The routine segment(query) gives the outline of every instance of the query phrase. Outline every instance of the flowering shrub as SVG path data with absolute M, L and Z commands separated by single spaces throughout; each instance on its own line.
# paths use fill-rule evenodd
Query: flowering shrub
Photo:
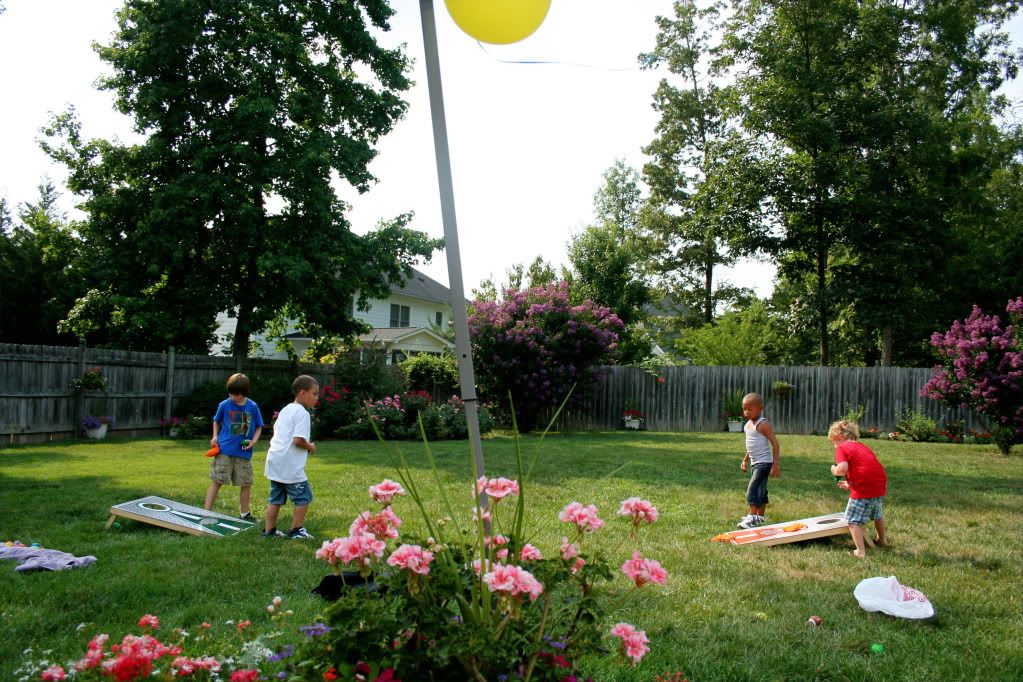
M 585 655 L 614 650 L 630 665 L 638 665 L 650 648 L 646 633 L 632 624 L 610 621 L 605 612 L 606 599 L 597 597 L 597 587 L 612 581 L 616 571 L 600 551 L 587 551 L 587 540 L 606 526 L 596 506 L 573 501 L 562 509 L 558 518 L 569 527 L 568 533 L 546 549 L 524 527 L 524 486 L 521 479 L 479 477 L 469 491 L 474 503 L 463 519 L 444 498 L 449 514 L 437 520 L 429 515 L 407 465 L 398 450 L 398 466 L 402 484 L 387 480 L 369 488 L 371 498 L 382 507 L 376 512 L 360 512 L 346 536 L 324 542 L 316 554 L 338 574 L 373 579 L 373 589 L 350 588 L 325 612 L 322 638 L 304 652 L 316 670 L 350 671 L 364 665 L 367 679 L 375 679 L 584 680 L 579 661 Z M 619 601 L 666 582 L 668 575 L 660 563 L 635 548 L 619 570 L 630 585 L 615 590 Z M 658 510 L 648 501 L 635 497 L 623 501 L 617 514 L 631 524 L 630 539 L 637 540 L 640 529 L 658 520 Z M 427 538 L 403 536 L 403 523 L 391 506 L 407 493 L 423 516 Z M 479 493 L 485 493 L 492 506 L 481 508 Z M 468 528 L 459 526 L 471 516 Z
M 645 415 L 640 411 L 636 409 L 627 409 L 622 412 L 622 416 L 623 420 L 637 420 L 642 421 L 645 419 Z
M 506 299 L 501 303 L 479 300 L 473 302 L 469 325 L 480 393 L 486 399 L 504 401 L 510 391 L 519 430 L 525 432 L 534 429 L 541 410 L 559 405 L 574 384 L 573 400 L 586 400 L 597 385 L 601 367 L 614 361 L 623 324 L 614 313 L 589 301 L 573 307 L 568 300 L 568 284 L 562 283 L 520 291 L 505 291 Z
M 964 322 L 955 321 L 946 333 L 935 332 L 930 340 L 941 365 L 934 367 L 932 376 L 921 391 L 921 395 L 941 402 L 951 407 L 965 407 L 989 419 L 994 425 L 994 438 L 1001 452 L 1008 455 L 1013 443 L 1023 438 L 1023 349 L 1015 333 L 1016 327 L 1023 322 L 1023 296 L 1008 303 L 1006 308 L 1011 324 L 1003 324 L 998 315 L 986 315 L 976 306 Z
M 314 416 L 318 437 L 334 437 L 357 440 L 375 438 L 371 419 L 389 440 L 419 439 L 421 435 L 419 424 L 421 418 L 427 439 L 435 440 L 468 438 L 463 403 L 456 395 L 440 405 L 434 403 L 431 396 L 424 391 L 414 391 L 363 402 L 359 401 L 353 392 L 344 387 L 338 388 L 331 382 L 324 385 Z M 481 434 L 493 430 L 494 421 L 486 407 L 481 405 L 478 411 Z

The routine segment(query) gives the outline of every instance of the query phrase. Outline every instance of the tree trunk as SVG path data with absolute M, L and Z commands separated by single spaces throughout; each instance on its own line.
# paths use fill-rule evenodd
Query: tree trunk
M 242 303 L 239 307 L 236 327 L 232 342 L 232 355 L 236 358 L 243 358 L 247 357 L 249 344 L 251 335 L 251 320 L 252 306 L 247 303 Z
M 704 319 L 706 324 L 712 323 L 714 312 L 713 289 L 713 264 L 708 256 L 705 263 L 704 272 L 705 276 L 704 291 Z
M 892 364 L 892 357 L 894 337 L 894 331 L 891 323 L 887 323 L 882 327 L 881 354 L 881 365 L 889 368 Z
M 826 281 L 827 250 L 821 245 L 817 253 L 817 302 L 819 341 L 819 365 L 823 367 L 829 365 L 828 318 L 827 312 Z M 818 234 L 822 234 L 823 228 L 818 227 Z

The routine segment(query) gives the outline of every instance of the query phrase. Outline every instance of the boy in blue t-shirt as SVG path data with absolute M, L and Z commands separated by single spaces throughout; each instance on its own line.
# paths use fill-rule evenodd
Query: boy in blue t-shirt
M 220 403 L 213 421 L 213 435 L 210 442 L 211 447 L 219 445 L 219 452 L 211 462 L 210 476 L 211 482 L 206 495 L 204 509 L 212 510 L 221 485 L 232 484 L 240 487 L 240 519 L 248 521 L 255 521 L 249 507 L 251 488 L 254 478 L 251 456 L 262 430 L 263 420 L 259 408 L 255 402 L 246 398 L 251 388 L 250 380 L 243 374 L 237 372 L 228 378 L 227 387 L 230 397 Z

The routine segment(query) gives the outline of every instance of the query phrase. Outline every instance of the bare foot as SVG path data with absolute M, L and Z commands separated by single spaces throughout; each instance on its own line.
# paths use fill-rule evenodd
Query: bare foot
M 866 559 L 866 554 L 861 554 L 856 551 L 851 551 L 850 554 L 855 557 L 862 559 Z

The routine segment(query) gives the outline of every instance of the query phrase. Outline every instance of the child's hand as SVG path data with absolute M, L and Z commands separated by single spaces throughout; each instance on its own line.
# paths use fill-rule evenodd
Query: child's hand
M 314 443 L 310 442 L 308 444 L 309 448 L 307 453 L 311 455 L 316 453 L 316 446 Z
M 210 447 L 213 447 L 217 445 L 218 440 L 216 436 L 213 436 L 210 441 Z
M 780 465 L 776 465 L 772 467 L 772 468 L 770 476 L 773 478 L 777 478 L 780 477 Z
M 837 485 L 840 489 L 847 490 L 849 489 L 849 484 L 847 480 L 842 480 L 838 481 Z
M 740 464 L 741 471 L 746 472 L 747 470 L 747 460 L 745 457 Z

